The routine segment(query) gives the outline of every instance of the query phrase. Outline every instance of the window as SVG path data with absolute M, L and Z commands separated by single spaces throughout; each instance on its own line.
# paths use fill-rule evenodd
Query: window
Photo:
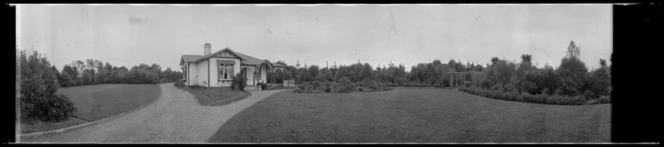
M 221 63 L 218 68 L 219 69 L 218 73 L 219 73 L 218 79 L 221 80 L 231 80 L 233 77 L 233 65 L 235 64 Z

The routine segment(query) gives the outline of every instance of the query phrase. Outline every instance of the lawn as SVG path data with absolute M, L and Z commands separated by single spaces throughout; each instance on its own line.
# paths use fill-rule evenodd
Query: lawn
M 22 125 L 22 133 L 34 132 L 51 130 L 66 127 L 110 117 L 129 111 L 148 104 L 155 101 L 161 94 L 161 87 L 157 84 L 99 84 L 101 85 L 79 86 L 58 89 L 58 93 L 68 95 L 70 99 L 74 104 L 78 111 L 74 113 L 74 118 L 62 122 L 52 123 L 45 123 L 37 122 L 31 125 Z
M 201 87 L 191 87 L 187 88 L 180 88 L 194 95 L 201 105 L 206 106 L 219 106 L 228 104 L 245 98 L 250 96 L 251 94 L 250 92 L 246 91 L 233 90 L 229 87 L 213 87 L 209 88 Z
M 449 89 L 433 88 L 405 87 L 388 91 L 365 93 L 348 93 L 342 94 L 322 93 L 314 94 L 294 93 L 290 90 L 275 94 L 247 108 L 226 122 L 208 141 L 213 142 L 268 142 L 311 143 L 334 142 L 366 143 L 385 142 L 389 143 L 420 142 L 441 143 L 456 142 L 610 142 L 610 104 L 573 106 L 535 104 L 489 99 Z

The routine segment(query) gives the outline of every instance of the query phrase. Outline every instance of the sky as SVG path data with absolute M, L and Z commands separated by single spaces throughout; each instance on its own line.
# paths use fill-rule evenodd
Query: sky
M 73 61 L 91 58 L 130 68 L 141 63 L 162 65 L 162 69 L 170 68 L 180 71 L 179 62 L 183 54 L 203 55 L 203 44 L 210 43 L 214 52 L 227 47 L 237 52 L 271 61 L 285 61 L 288 65 L 302 64 L 323 66 L 337 64 L 369 63 L 373 66 L 385 66 L 390 63 L 405 65 L 407 70 L 419 63 L 429 63 L 436 59 L 446 63 L 451 59 L 485 65 L 494 57 L 519 62 L 522 54 L 532 54 L 532 62 L 541 67 L 546 64 L 557 67 L 564 56 L 569 43 L 573 41 L 582 48 L 580 57 L 589 69 L 599 67 L 599 58 L 606 59 L 609 64 L 612 51 L 612 9 L 610 4 L 529 5 L 521 4 L 495 4 L 475 5 L 463 4 L 429 5 L 238 5 L 134 5 L 127 4 L 113 5 L 59 5 L 32 4 L 17 6 L 17 49 L 37 50 L 59 69 Z

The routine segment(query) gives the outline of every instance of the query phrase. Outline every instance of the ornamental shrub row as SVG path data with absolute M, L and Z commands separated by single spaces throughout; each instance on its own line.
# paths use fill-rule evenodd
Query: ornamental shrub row
M 573 96 L 575 97 L 556 95 L 547 95 L 543 94 L 533 95 L 526 93 L 509 92 L 505 92 L 472 88 L 467 88 L 463 87 L 458 90 L 472 94 L 484 97 L 502 100 L 514 101 L 534 103 L 544 104 L 567 105 L 581 105 L 588 104 L 588 102 L 584 96 Z M 596 103 L 606 103 L 610 102 L 610 99 L 606 98 L 602 99 Z
M 392 90 L 386 86 L 387 84 L 378 81 L 372 80 L 361 81 L 356 83 L 351 82 L 349 79 L 344 77 L 339 80 L 339 82 L 326 82 L 317 81 L 309 82 L 304 82 L 298 85 L 298 88 L 293 92 L 302 93 L 340 93 L 361 92 L 383 91 Z

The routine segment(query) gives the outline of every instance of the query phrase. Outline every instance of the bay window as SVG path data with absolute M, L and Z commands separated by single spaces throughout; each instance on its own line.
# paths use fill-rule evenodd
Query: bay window
M 232 80 L 232 79 L 234 75 L 234 64 L 232 63 L 233 61 L 228 62 L 227 60 L 219 60 L 223 62 L 219 62 L 218 70 L 219 76 L 218 74 L 218 79 L 219 81 L 226 80 Z

